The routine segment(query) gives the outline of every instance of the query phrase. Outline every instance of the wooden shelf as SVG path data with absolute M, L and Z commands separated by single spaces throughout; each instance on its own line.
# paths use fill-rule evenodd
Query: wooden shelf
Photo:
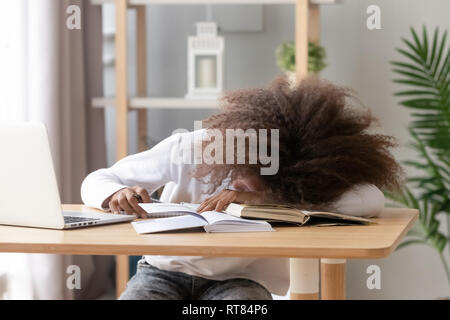
M 218 100 L 210 99 L 198 99 L 176 98 L 166 98 L 134 97 L 129 99 L 128 104 L 130 108 L 135 109 L 155 109 L 159 108 L 166 109 L 213 109 L 218 108 L 219 105 Z M 92 99 L 92 106 L 98 108 L 115 107 L 115 97 L 97 97 Z
M 257 5 L 266 4 L 295 4 L 296 0 L 128 0 L 128 4 L 131 6 L 146 5 L 177 5 L 188 4 L 190 5 L 195 4 L 199 5 L 204 4 L 218 4 L 223 5 L 227 4 L 231 5 L 244 4 L 253 4 Z M 310 0 L 310 4 L 334 4 L 337 0 Z M 107 3 L 113 4 L 116 0 L 91 0 L 91 4 L 96 5 L 109 4 Z

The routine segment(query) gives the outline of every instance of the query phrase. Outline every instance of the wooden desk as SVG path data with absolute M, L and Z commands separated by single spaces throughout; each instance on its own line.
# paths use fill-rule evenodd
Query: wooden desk
M 326 270 L 322 275 L 322 299 L 325 292 L 336 292 L 335 296 L 326 296 L 330 298 L 345 298 L 345 282 L 340 278 L 345 277 L 345 261 L 330 259 L 366 259 L 383 258 L 390 255 L 418 217 L 418 211 L 413 209 L 388 209 L 384 210 L 379 218 L 375 219 L 379 224 L 364 226 L 312 227 L 277 227 L 276 232 L 246 233 L 216 233 L 210 234 L 203 232 L 180 232 L 140 235 L 135 232 L 130 223 L 124 223 L 69 230 L 54 230 L 8 226 L 0 226 L 0 252 L 48 253 L 61 254 L 114 255 L 180 255 L 264 257 L 321 258 Z M 64 205 L 64 210 L 79 210 L 86 212 L 96 210 L 80 205 Z M 323 261 L 330 262 L 325 267 Z M 333 279 L 327 279 L 331 274 Z

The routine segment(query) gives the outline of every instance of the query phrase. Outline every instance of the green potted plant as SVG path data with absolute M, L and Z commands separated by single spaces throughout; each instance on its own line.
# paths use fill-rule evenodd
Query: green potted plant
M 431 247 L 438 253 L 446 273 L 447 279 L 450 286 L 450 273 L 449 264 L 444 255 L 446 248 L 450 251 L 449 235 L 450 231 L 450 203 L 449 198 L 450 186 L 450 49 L 447 44 L 447 30 L 441 35 L 437 27 L 430 42 L 425 25 L 421 36 L 411 27 L 411 40 L 402 39 L 405 47 L 396 50 L 403 56 L 404 61 L 392 61 L 393 71 L 398 77 L 393 82 L 404 85 L 405 89 L 394 94 L 400 99 L 399 104 L 412 110 L 412 120 L 408 128 L 411 138 L 411 147 L 415 149 L 418 155 L 417 159 L 404 161 L 404 165 L 415 168 L 419 175 L 408 178 L 405 186 L 400 194 L 386 194 L 394 203 L 420 210 L 419 220 L 408 234 L 404 242 L 399 245 L 398 249 L 414 244 L 422 244 Z M 446 225 L 446 232 L 439 226 L 443 220 Z
M 295 42 L 286 42 L 278 46 L 276 50 L 276 62 L 278 66 L 281 70 L 287 74 L 290 79 L 295 79 Z M 308 72 L 315 74 L 317 74 L 326 67 L 326 63 L 324 62 L 326 55 L 325 49 L 321 46 L 312 42 L 309 42 L 308 51 Z

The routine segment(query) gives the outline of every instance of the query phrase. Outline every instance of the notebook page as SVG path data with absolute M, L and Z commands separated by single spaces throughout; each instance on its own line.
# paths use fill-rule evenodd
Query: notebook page
M 204 227 L 206 232 L 261 232 L 274 231 L 271 226 L 267 221 L 259 220 L 255 220 L 245 219 L 214 211 L 208 211 L 201 214 L 206 220 L 207 218 L 209 224 Z
M 155 219 L 148 219 L 140 221 L 136 221 L 132 222 L 132 226 L 133 226 L 137 233 L 141 234 L 146 233 L 150 233 L 167 231 L 200 227 L 207 225 L 207 221 L 203 217 L 199 216 L 189 215 L 180 216 Z
M 195 210 L 187 205 L 175 203 L 139 203 L 139 206 L 143 208 L 147 212 L 149 217 L 167 217 L 178 216 L 195 213 Z
M 196 211 L 200 205 L 200 204 L 191 203 L 181 202 L 181 206 L 182 204 L 183 206 L 188 208 L 194 212 L 196 212 Z
M 255 220 L 245 219 L 222 213 L 215 211 L 207 211 L 200 214 L 207 220 L 209 224 L 212 224 L 220 222 L 225 222 L 225 221 L 230 224 L 264 224 L 267 222 L 260 220 Z

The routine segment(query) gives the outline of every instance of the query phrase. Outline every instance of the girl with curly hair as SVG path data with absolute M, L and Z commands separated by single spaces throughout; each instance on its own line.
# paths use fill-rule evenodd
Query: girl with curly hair
M 222 96 L 220 111 L 203 121 L 204 129 L 172 135 L 149 150 L 122 159 L 111 167 L 97 170 L 86 177 L 81 188 L 82 199 L 86 205 L 117 213 L 121 210 L 145 218 L 147 213 L 138 205 L 139 197 L 144 202 L 151 202 L 149 194 L 170 181 L 176 184 L 169 196 L 169 201 L 199 203 L 198 213 L 210 210 L 222 211 L 229 203 L 285 203 L 301 208 L 329 210 L 346 214 L 364 216 L 376 216 L 384 206 L 384 198 L 380 189 L 396 190 L 400 185 L 401 169 L 389 151 L 395 144 L 392 137 L 369 132 L 377 120 L 366 109 L 361 107 L 351 90 L 317 79 L 306 79 L 292 88 L 284 78 L 277 78 L 269 87 L 232 91 Z M 138 262 L 138 270 L 120 299 L 271 299 L 271 293 L 284 295 L 289 287 L 289 259 L 267 259 L 255 258 L 145 256 Z M 214 156 L 221 158 L 216 163 L 180 161 L 187 149 L 195 153 L 196 146 L 206 147 L 212 142 L 206 138 L 210 132 L 222 133 L 223 138 L 231 130 L 277 132 L 276 139 L 268 139 L 268 150 L 275 150 L 271 144 L 276 143 L 278 167 L 274 174 L 260 174 L 269 165 L 260 160 L 251 162 L 250 136 L 245 137 L 243 161 L 226 161 L 227 141 L 222 141 L 223 150 L 214 149 Z M 237 143 L 232 143 L 235 153 L 239 152 Z

